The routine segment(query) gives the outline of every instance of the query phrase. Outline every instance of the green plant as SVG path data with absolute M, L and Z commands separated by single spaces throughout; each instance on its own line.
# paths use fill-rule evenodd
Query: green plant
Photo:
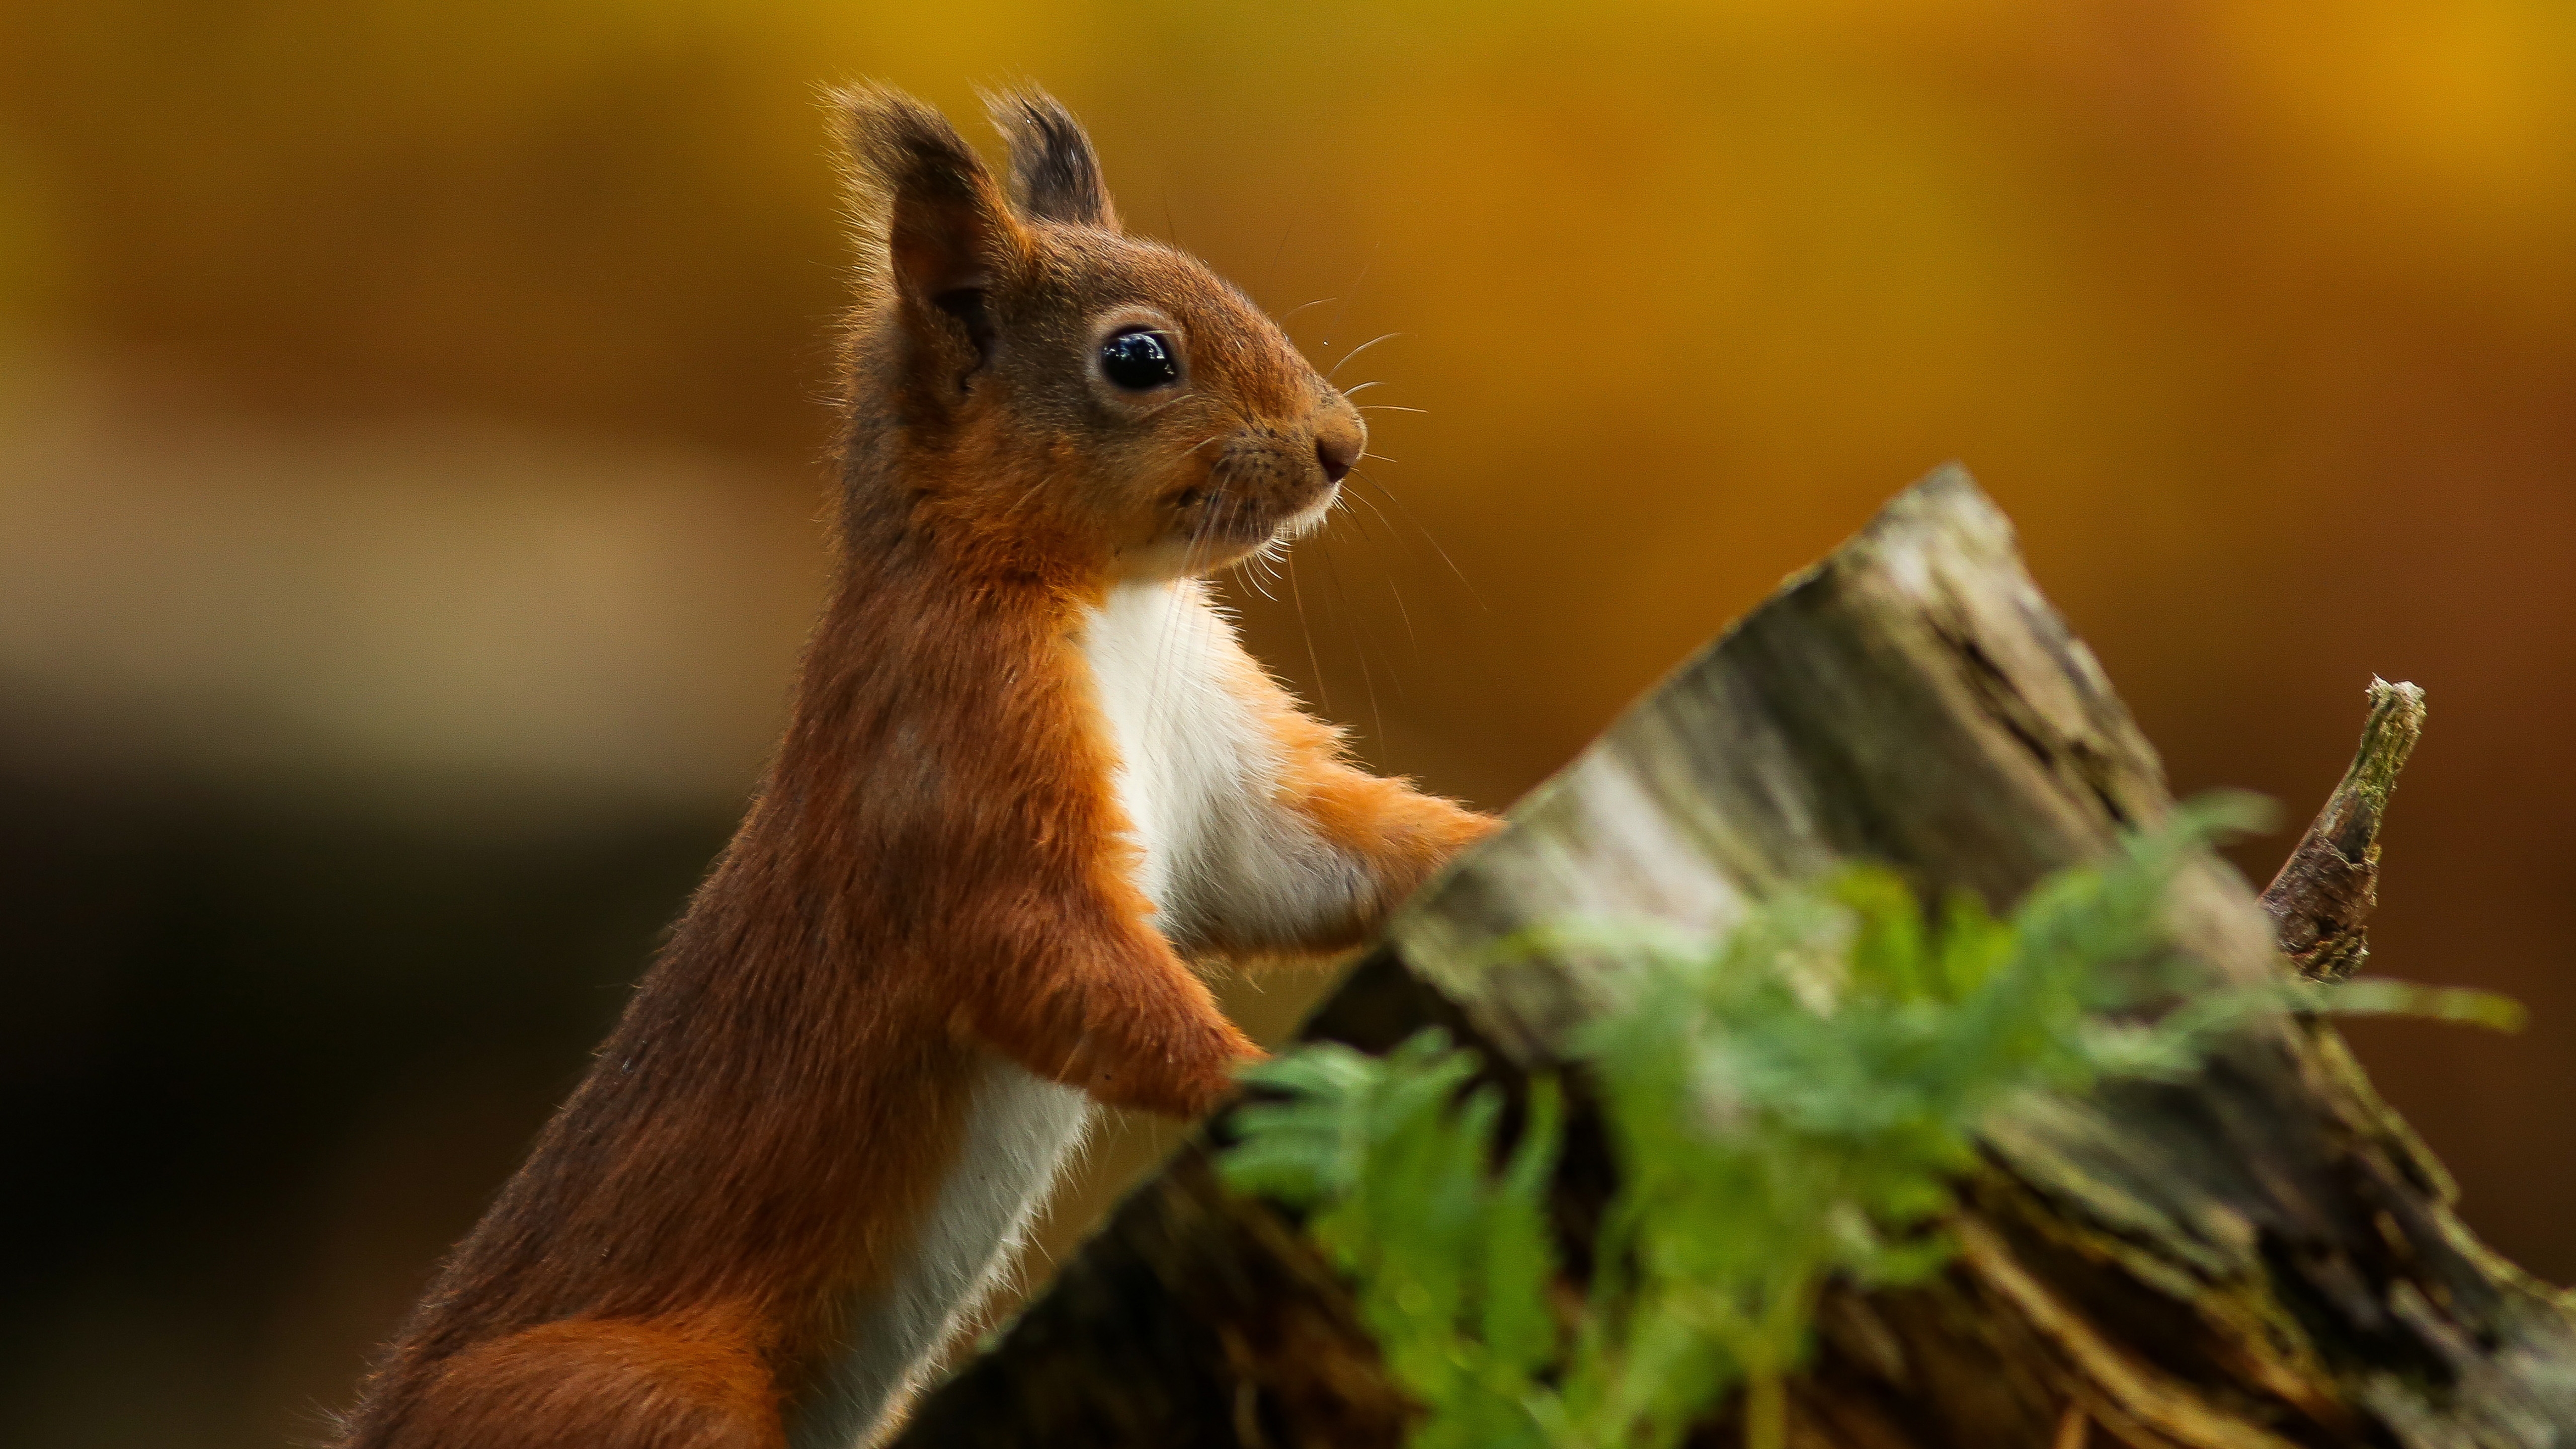
M 1422 1406 L 1414 1449 L 1663 1449 L 1734 1384 L 1745 1386 L 1745 1443 L 1775 1449 L 1785 1440 L 1784 1379 L 1803 1358 L 1818 1292 L 1837 1274 L 1863 1285 L 1903 1283 L 1939 1269 L 1951 1251 L 1939 1227 L 1988 1117 L 2029 1093 L 2080 1092 L 2104 1076 L 2182 1073 L 2250 1015 L 2288 1010 L 2413 1011 L 2509 1025 L 2512 1007 L 2487 996 L 2377 984 L 2213 989 L 2164 940 L 2166 888 L 2184 858 L 2248 815 L 2240 796 L 2186 806 L 2170 828 L 2134 838 L 2109 862 L 2051 876 L 2001 921 L 1963 894 L 1930 918 L 1902 879 L 1863 867 L 1762 908 L 1715 945 L 1694 946 L 1634 928 L 1549 928 L 1505 944 L 1505 953 L 1580 952 L 1621 961 L 1628 999 L 1575 1033 L 1569 1054 L 1598 1101 L 1619 1171 L 1581 1299 L 1561 1287 L 1547 1202 L 1562 1126 L 1556 1083 L 1534 1079 L 1518 1141 L 1494 1169 L 1505 1098 L 1493 1084 L 1464 1091 L 1480 1060 L 1430 1031 L 1375 1059 L 1337 1045 L 1314 1045 L 1255 1068 L 1248 1079 L 1276 1095 L 1244 1107 L 1221 1168 L 1233 1185 L 1308 1209 L 1308 1232 L 1357 1283 L 1360 1312 L 1393 1374 Z

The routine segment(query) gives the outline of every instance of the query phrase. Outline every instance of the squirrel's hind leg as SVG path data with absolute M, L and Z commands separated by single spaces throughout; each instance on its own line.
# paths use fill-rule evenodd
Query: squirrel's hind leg
M 785 1449 L 776 1384 L 760 1355 L 730 1334 L 631 1320 L 570 1320 L 546 1324 L 469 1348 L 446 1362 L 389 1434 L 367 1449 L 556 1449 L 575 1444 L 591 1449 Z

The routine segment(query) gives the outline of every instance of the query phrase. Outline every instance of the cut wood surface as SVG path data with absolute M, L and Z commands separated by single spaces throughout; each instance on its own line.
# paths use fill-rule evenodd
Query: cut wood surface
M 2576 1446 L 2576 1324 L 2564 1299 L 2485 1251 L 2451 1213 L 2449 1179 L 2371 1088 L 2330 1026 L 2286 1018 L 2244 1030 L 2181 1083 L 2130 1083 L 2016 1112 L 1987 1133 L 1988 1166 L 1965 1186 L 1957 1262 L 1925 1287 L 1828 1296 L 1814 1360 L 1793 1387 L 1793 1443 L 1823 1446 Z M 1621 969 L 1604 959 L 1488 963 L 1496 940 L 1536 923 L 1643 917 L 1718 932 L 1764 897 L 1854 859 L 1893 864 L 1931 892 L 1967 888 L 2004 907 L 2051 870 L 2091 858 L 2172 809 L 2158 762 L 2094 662 L 2023 572 L 2008 524 L 1962 471 L 1947 468 L 1909 490 L 1824 563 L 1792 580 L 1512 812 L 1513 825 L 1412 903 L 1306 1030 L 1378 1051 L 1433 1023 L 1482 1048 L 1506 1085 L 1553 1061 L 1568 1028 L 1620 998 Z M 1396 1446 L 1406 1403 L 1381 1370 L 1344 1287 L 1275 1207 L 1224 1192 L 1207 1165 L 1223 1116 L 1121 1207 L 1015 1323 L 923 1401 L 900 1443 L 913 1446 Z M 2420 694 L 2393 708 L 2381 695 L 2354 771 L 2314 831 L 2349 869 L 2312 859 L 2321 888 L 2265 906 L 2215 857 L 2197 862 L 2175 888 L 2176 936 L 2219 977 L 2254 982 L 2285 971 L 2275 932 L 2326 974 L 2355 959 L 2386 790 L 2421 719 Z M 1611 1185 L 1607 1152 L 1578 1115 L 1556 1189 L 1559 1224 L 1580 1244 Z

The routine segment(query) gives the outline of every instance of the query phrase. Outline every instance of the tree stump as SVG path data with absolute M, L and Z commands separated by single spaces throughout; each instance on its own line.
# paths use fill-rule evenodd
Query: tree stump
M 2241 1031 L 2183 1082 L 2113 1084 L 2084 1101 L 2051 1101 L 1995 1123 L 1953 1226 L 1963 1251 L 1928 1285 L 1827 1295 L 1814 1358 L 1792 1386 L 1792 1442 L 1855 1449 L 2011 1446 L 2576 1445 L 2576 1319 L 2565 1299 L 2486 1251 L 2454 1217 L 2446 1174 L 2376 1095 L 2329 1025 L 2284 1018 Z M 1553 1061 L 1569 1027 L 1619 998 L 1619 970 L 1596 960 L 1481 966 L 1493 941 L 1535 922 L 1647 916 L 1699 930 L 1722 929 L 1758 899 L 1858 858 L 1894 865 L 1931 894 L 1965 887 L 2004 909 L 2049 871 L 2091 858 L 2172 809 L 2159 763 L 2087 651 L 2027 579 L 2006 521 L 1960 469 L 1938 471 L 1674 674 L 1512 813 L 1513 825 L 1420 895 L 1309 1023 L 1307 1034 L 1378 1052 L 1431 1023 L 1480 1048 L 1506 1086 Z M 923 1401 L 898 1443 L 923 1449 L 1200 1445 L 1260 1448 L 1400 1445 L 1409 1410 L 1359 1326 L 1347 1290 L 1280 1209 L 1221 1189 L 1206 1154 L 1228 1131 L 1222 1114 L 1122 1206 L 1015 1323 Z M 2251 982 L 2285 970 L 2277 935 L 2318 975 L 2357 961 L 2386 792 L 2421 719 L 2421 695 L 2382 686 L 2360 759 L 2264 904 L 2214 856 L 2194 863 L 2174 888 L 2177 939 L 2223 978 Z M 1607 1151 L 1577 1113 L 1555 1191 L 1560 1227 L 1579 1246 L 1612 1185 Z M 1730 1443 L 1724 1410 L 1699 1438 Z

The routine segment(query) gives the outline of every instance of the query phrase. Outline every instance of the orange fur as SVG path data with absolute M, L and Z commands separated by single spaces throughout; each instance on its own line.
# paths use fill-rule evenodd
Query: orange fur
M 1156 925 L 1114 779 L 1120 763 L 1078 643 L 1087 617 L 1119 581 L 1225 567 L 1312 510 L 1359 446 L 1358 416 L 1247 303 L 1185 256 L 1120 235 L 1079 128 L 1042 96 L 1000 103 L 1015 165 L 1011 199 L 941 119 L 901 96 L 865 91 L 847 99 L 863 281 L 852 330 L 837 579 L 804 661 L 789 727 L 759 797 L 583 1080 L 392 1343 L 343 1428 L 348 1449 L 479 1449 L 578 1444 L 613 1449 L 768 1449 L 785 1444 L 853 1334 L 851 1304 L 902 1272 L 961 1149 L 983 1064 L 995 1055 L 1105 1102 L 1189 1118 L 1216 1104 L 1253 1048 Z M 1256 715 L 1282 760 L 1275 800 L 1366 879 L 1364 891 L 1290 940 L 1214 925 L 1191 948 L 1268 953 L 1344 947 L 1491 821 L 1343 763 L 1336 738 L 1248 662 L 1228 684 Z M 1186 348 L 1190 372 L 1167 396 L 1123 397 L 1084 362 L 1122 316 L 1168 329 Z
M 1411 894 L 1459 852 L 1501 827 L 1498 819 L 1460 809 L 1449 801 L 1414 791 L 1405 782 L 1367 774 L 1346 761 L 1342 732 L 1306 714 L 1277 682 L 1248 662 L 1229 682 L 1257 713 L 1285 759 L 1282 803 L 1337 849 L 1370 864 L 1371 891 L 1335 920 L 1320 922 L 1294 940 L 1273 940 L 1227 932 L 1213 933 L 1204 944 L 1222 954 L 1311 954 L 1342 950 L 1360 944 L 1393 905 Z

